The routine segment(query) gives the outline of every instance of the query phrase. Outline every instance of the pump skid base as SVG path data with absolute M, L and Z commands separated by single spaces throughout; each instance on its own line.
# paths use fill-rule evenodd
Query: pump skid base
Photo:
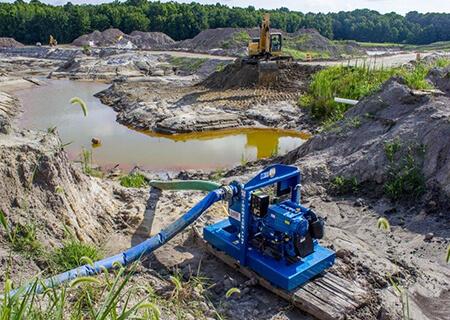
M 275 286 L 290 291 L 298 287 L 333 265 L 335 258 L 334 252 L 315 243 L 314 246 L 314 252 L 297 262 L 289 264 L 284 261 L 278 261 L 271 257 L 263 255 L 258 250 L 254 249 L 250 246 L 248 249 L 248 267 L 269 281 Z M 214 247 L 226 253 L 235 259 L 239 257 L 238 239 L 235 233 L 229 231 L 233 228 L 228 218 L 215 224 L 205 227 L 203 233 L 204 239 Z
M 200 230 L 194 227 L 194 238 L 197 245 L 233 269 L 241 273 L 246 277 L 257 280 L 260 286 L 291 303 L 299 309 L 310 314 L 316 318 L 322 320 L 343 320 L 348 316 L 353 314 L 370 300 L 370 294 L 356 283 L 345 279 L 340 278 L 329 272 L 325 272 L 315 277 L 296 289 L 289 291 L 277 287 L 254 271 L 247 267 L 243 267 L 239 265 L 238 261 L 223 251 L 214 247 L 203 239 Z

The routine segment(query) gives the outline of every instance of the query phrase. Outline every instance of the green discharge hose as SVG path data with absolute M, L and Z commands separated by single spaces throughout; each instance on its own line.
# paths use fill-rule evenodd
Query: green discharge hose
M 191 190 L 206 191 L 210 191 L 215 190 L 221 187 L 221 184 L 215 183 L 217 182 L 198 180 L 173 180 L 169 181 L 151 180 L 149 183 L 150 186 L 163 190 Z

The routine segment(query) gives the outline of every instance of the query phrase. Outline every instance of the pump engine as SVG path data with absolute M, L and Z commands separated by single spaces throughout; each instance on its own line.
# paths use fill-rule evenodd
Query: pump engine
M 251 242 L 254 247 L 260 250 L 265 254 L 273 257 L 278 260 L 285 259 L 287 263 L 297 262 L 314 251 L 314 239 L 322 239 L 324 230 L 324 223 L 313 211 L 288 200 L 280 203 L 261 208 L 261 203 L 268 203 L 262 199 L 269 197 L 266 195 L 253 195 L 251 211 L 253 215 L 253 222 L 250 235 Z

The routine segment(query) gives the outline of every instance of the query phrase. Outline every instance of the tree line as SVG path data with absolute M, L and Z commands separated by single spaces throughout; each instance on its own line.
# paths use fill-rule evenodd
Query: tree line
M 101 31 L 112 27 L 121 29 L 125 34 L 135 30 L 164 32 L 177 41 L 193 37 L 201 31 L 209 28 L 230 27 L 255 27 L 259 25 L 262 15 L 266 10 L 258 10 L 251 6 L 246 8 L 230 7 L 220 4 L 212 5 L 188 4 L 172 2 L 163 3 L 154 1 L 140 0 L 116 1 L 111 3 L 94 5 L 75 5 L 69 2 L 63 6 L 56 6 L 44 4 L 36 0 L 27 3 L 22 0 L 18 0 L 13 3 L 0 3 L 0 36 L 7 36 L 28 44 L 38 42 L 47 43 L 50 33 L 61 43 L 69 43 L 79 36 L 97 30 Z M 366 9 L 335 13 L 310 13 L 306 14 L 284 8 L 270 10 L 272 27 L 289 32 L 294 32 L 302 28 L 315 28 L 323 35 L 331 39 L 373 42 L 387 42 L 421 44 L 450 40 L 450 14 L 442 13 L 426 13 L 410 12 L 404 16 L 395 13 L 381 14 L 376 11 Z

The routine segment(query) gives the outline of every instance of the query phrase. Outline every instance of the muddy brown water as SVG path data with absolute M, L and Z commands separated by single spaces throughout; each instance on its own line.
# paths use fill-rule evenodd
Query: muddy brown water
M 107 85 L 93 82 L 79 82 L 67 80 L 48 80 L 47 85 L 20 90 L 15 92 L 23 104 L 23 112 L 18 121 L 20 128 L 44 130 L 56 126 L 64 144 L 71 142 L 65 149 L 72 160 L 80 159 L 81 149 L 86 148 L 92 150 L 94 163 L 104 167 L 111 167 L 119 164 L 122 168 L 127 169 L 137 166 L 151 170 L 213 169 L 231 167 L 244 161 L 248 161 L 284 154 L 302 144 L 308 137 L 298 132 L 268 129 L 240 129 L 176 135 L 163 135 L 133 130 L 116 122 L 116 113 L 109 107 L 104 105 L 92 95 L 108 87 Z M 88 104 L 88 117 L 84 116 L 80 107 L 69 103 L 69 99 L 76 96 L 81 98 Z M 93 148 L 90 141 L 94 137 L 101 140 L 101 146 Z

